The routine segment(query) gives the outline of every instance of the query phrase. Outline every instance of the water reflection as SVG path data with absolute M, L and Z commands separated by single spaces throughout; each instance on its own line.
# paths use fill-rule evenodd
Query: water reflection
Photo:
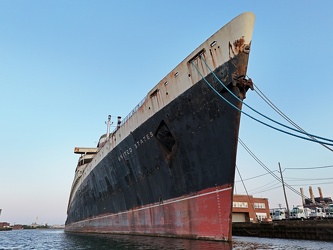
M 47 250 L 51 249 L 56 250 L 84 250 L 88 249 L 105 250 L 158 250 L 209 250 L 213 249 L 228 250 L 232 249 L 235 250 L 269 249 L 280 250 L 314 250 L 333 249 L 333 242 L 314 241 L 304 240 L 297 240 L 250 237 L 233 236 L 233 244 L 221 242 L 181 239 L 168 238 L 121 235 L 80 234 L 70 234 L 66 233 L 62 230 L 15 230 L 0 232 L 0 250 L 27 249 Z
M 124 250 L 126 249 L 151 250 L 210 250 L 214 249 L 223 250 L 252 250 L 256 249 L 293 250 L 316 250 L 333 249 L 333 242 L 314 241 L 304 240 L 295 240 L 272 238 L 242 237 L 234 236 L 232 244 L 230 243 L 209 241 L 197 240 L 180 239 L 157 237 L 134 236 L 126 235 L 103 235 L 93 234 L 89 235 L 75 234 L 65 234 L 67 244 L 69 249 L 101 249 Z
M 125 249 L 152 250 L 185 250 L 189 249 L 194 250 L 209 250 L 213 249 L 228 250 L 232 249 L 232 244 L 230 243 L 209 241 L 196 240 L 180 239 L 169 238 L 155 237 L 137 236 L 121 235 L 98 235 L 92 234 L 88 235 L 74 234 L 65 234 L 66 240 L 68 243 L 68 248 L 75 249 L 104 249 L 121 250 Z

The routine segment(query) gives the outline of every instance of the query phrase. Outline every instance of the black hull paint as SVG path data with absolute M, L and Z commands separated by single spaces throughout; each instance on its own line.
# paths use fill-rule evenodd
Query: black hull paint
M 96 166 L 86 178 L 76 193 L 68 209 L 68 216 L 66 225 L 96 216 L 121 212 L 170 199 L 196 193 L 202 190 L 223 185 L 233 186 L 235 169 L 240 113 L 223 100 L 209 87 L 205 81 L 201 80 L 133 131 Z M 221 79 L 228 83 L 228 88 L 241 97 L 246 92 L 232 85 L 235 70 L 232 65 L 243 65 L 245 75 L 247 65 L 248 55 L 243 53 L 214 71 Z M 242 104 L 217 82 L 211 73 L 206 78 L 223 96 L 240 109 Z

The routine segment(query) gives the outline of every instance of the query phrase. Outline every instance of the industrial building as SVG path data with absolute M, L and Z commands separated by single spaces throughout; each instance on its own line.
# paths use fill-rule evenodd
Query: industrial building
M 250 222 L 265 221 L 270 220 L 270 212 L 267 198 L 256 198 L 251 195 L 234 195 L 233 197 L 232 220 L 232 222 Z

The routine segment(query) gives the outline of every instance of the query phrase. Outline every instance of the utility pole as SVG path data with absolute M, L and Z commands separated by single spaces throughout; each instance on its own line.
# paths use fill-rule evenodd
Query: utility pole
M 285 188 L 283 177 L 281 169 L 280 162 L 278 163 L 281 177 L 282 183 L 284 194 L 286 205 L 288 213 L 288 220 L 289 218 L 289 212 L 290 212 L 287 199 Z

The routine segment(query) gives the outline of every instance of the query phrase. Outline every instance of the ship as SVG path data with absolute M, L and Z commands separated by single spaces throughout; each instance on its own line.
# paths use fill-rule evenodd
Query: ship
M 96 147 L 75 147 L 74 152 L 80 155 L 70 193 L 64 232 L 75 233 L 104 233 L 185 238 L 222 241 L 231 241 L 232 219 L 232 203 L 237 149 L 242 103 L 248 89 L 253 89 L 252 80 L 246 76 L 255 17 L 253 13 L 247 12 L 234 18 L 205 41 L 149 91 L 142 101 L 123 119 L 118 119 L 112 132 L 110 128 L 112 117 L 108 118 L 106 133 L 101 136 Z

